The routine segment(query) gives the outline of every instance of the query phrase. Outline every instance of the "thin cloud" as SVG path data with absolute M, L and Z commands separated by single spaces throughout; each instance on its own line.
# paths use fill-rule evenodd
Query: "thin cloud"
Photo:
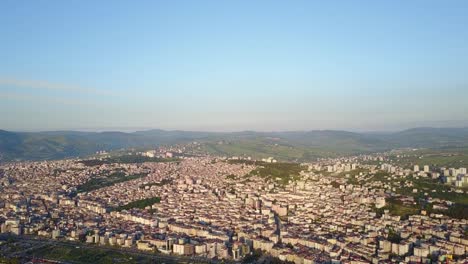
M 73 100 L 55 97 L 40 95 L 39 96 L 19 93 L 5 92 L 0 92 L 0 100 L 10 100 L 21 101 L 31 103 L 46 103 L 44 102 L 60 104 L 69 106 L 92 107 L 100 107 L 103 105 L 99 104 L 90 103 L 89 101 Z
M 109 91 L 102 90 L 91 88 L 83 87 L 75 85 L 55 83 L 47 82 L 49 81 L 33 80 L 24 80 L 9 78 L 0 78 L 0 86 L 5 85 L 12 86 L 20 88 L 31 88 L 35 89 L 56 90 L 74 92 L 82 93 L 86 94 L 107 95 L 116 95 Z

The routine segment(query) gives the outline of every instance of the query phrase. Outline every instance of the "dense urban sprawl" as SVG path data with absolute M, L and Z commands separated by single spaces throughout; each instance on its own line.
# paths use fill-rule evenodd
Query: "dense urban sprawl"
M 449 194 L 465 200 L 468 177 L 465 168 L 437 168 L 416 164 L 411 169 L 399 167 L 383 154 L 320 160 L 312 163 L 294 164 L 281 163 L 272 158 L 255 161 L 247 157 L 179 156 L 175 159 L 172 151 L 160 150 L 136 154 L 134 162 L 106 162 L 105 157 L 94 160 L 68 160 L 6 163 L 0 167 L 0 232 L 21 235 L 32 235 L 58 240 L 80 241 L 91 244 L 120 246 L 163 254 L 197 256 L 238 261 L 258 250 L 282 260 L 300 264 L 315 263 L 364 263 L 450 261 L 466 262 L 468 243 L 466 217 L 456 217 L 444 213 L 458 202 L 442 198 Z M 418 186 L 418 179 L 431 179 L 439 188 L 431 189 L 424 185 Z M 401 213 L 403 207 L 411 210 Z

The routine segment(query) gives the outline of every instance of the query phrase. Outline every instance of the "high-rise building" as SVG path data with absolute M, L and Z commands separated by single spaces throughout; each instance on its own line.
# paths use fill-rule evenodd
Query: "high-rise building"
M 414 165 L 414 172 L 419 172 L 419 166 L 418 165 Z
M 424 169 L 423 167 L 424 171 L 425 172 L 429 172 L 429 166 L 428 165 L 424 165 Z

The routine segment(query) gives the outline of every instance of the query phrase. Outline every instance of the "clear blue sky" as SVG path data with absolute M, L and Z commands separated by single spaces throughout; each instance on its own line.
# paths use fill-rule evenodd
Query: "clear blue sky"
M 468 115 L 468 1 L 201 1 L 40 1 L 5 0 L 0 2 L 0 130 L 113 129 L 152 128 L 194 130 L 297 130 L 320 129 L 375 130 L 398 129 L 417 126 L 467 126 Z

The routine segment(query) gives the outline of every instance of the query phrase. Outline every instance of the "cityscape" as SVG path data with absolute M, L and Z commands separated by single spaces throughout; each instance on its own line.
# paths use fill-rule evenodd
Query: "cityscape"
M 415 164 L 410 168 L 400 166 L 394 159 L 410 155 L 416 150 L 398 150 L 381 153 L 325 159 L 308 163 L 285 163 L 270 157 L 257 160 L 250 157 L 224 157 L 194 154 L 192 144 L 138 152 L 120 153 L 116 156 L 102 151 L 92 159 L 71 159 L 47 161 L 5 163 L 1 168 L 1 233 L 57 241 L 79 243 L 105 248 L 109 247 L 130 249 L 162 255 L 200 258 L 196 261 L 234 262 L 266 255 L 280 261 L 294 263 L 378 263 L 394 261 L 413 263 L 424 263 L 432 261 L 465 261 L 467 252 L 467 197 L 468 178 L 466 167 L 454 168 Z M 47 244 L 14 251 L 9 244 L 1 244 L 5 256 L 25 258 L 33 256 L 32 252 L 41 252 Z M 15 243 L 32 243 L 27 240 Z
M 468 0 L 439 1 L 435 0 L 351 0 L 345 1 L 295 0 L 291 1 L 263 0 L 246 1 L 184 0 L 95 1 L 0 0 L 0 264 L 150 264 L 194 263 L 236 264 L 468 264 Z

